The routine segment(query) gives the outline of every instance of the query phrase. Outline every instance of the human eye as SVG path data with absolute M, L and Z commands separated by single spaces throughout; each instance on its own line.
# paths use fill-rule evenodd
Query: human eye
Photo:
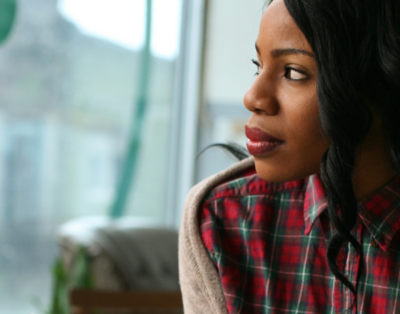
M 252 58 L 252 63 L 257 66 L 257 73 L 256 71 L 255 76 L 257 76 L 261 73 L 259 71 L 261 66 L 259 62 L 257 60 L 253 59 Z
M 286 67 L 285 70 L 285 77 L 290 80 L 295 81 L 302 81 L 307 79 L 308 77 L 309 76 L 302 71 L 298 69 L 291 67 Z

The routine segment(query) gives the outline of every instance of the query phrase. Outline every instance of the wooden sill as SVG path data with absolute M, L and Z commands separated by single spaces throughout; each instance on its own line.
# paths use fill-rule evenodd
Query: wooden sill
M 70 298 L 70 303 L 72 307 L 87 309 L 120 309 L 143 310 L 164 310 L 183 309 L 182 296 L 180 292 L 141 292 L 137 291 L 123 292 L 116 292 L 85 290 L 80 290 L 76 289 L 71 291 Z

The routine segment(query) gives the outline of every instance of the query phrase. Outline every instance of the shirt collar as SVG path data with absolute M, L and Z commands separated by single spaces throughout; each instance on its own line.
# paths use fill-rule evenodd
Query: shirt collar
M 396 177 L 386 185 L 372 195 L 363 200 L 359 203 L 358 210 L 359 215 L 363 223 L 369 230 L 375 240 L 385 252 L 389 249 L 391 243 L 394 237 L 400 228 L 400 176 Z
M 327 202 L 324 189 L 323 190 L 323 185 L 319 175 L 315 174 L 309 177 L 308 180 L 305 194 L 304 207 L 305 231 L 305 233 L 307 236 L 310 232 L 315 221 L 319 216 L 323 212 L 327 206 Z
M 381 248 L 386 252 L 389 248 L 394 237 L 400 228 L 400 175 L 391 181 L 386 185 L 363 200 L 358 205 L 358 210 L 359 216 L 374 238 Z M 309 177 L 306 188 L 304 206 L 305 232 L 307 236 L 310 232 L 314 223 L 321 213 L 326 209 L 327 205 L 326 197 L 322 182 L 318 174 Z

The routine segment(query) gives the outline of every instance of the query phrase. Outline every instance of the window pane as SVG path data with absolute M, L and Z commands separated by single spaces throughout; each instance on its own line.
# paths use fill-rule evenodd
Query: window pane
M 131 129 L 139 79 L 140 53 L 144 41 L 145 0 L 19 0 L 17 18 L 10 37 L 0 48 L 0 313 L 26 314 L 40 312 L 32 304 L 40 300 L 47 310 L 51 291 L 50 267 L 58 252 L 55 237 L 58 226 L 69 219 L 84 215 L 108 215 L 116 193 L 116 187 Z M 137 184 L 133 184 L 127 210 L 127 214 L 150 217 L 163 222 L 166 184 L 166 173 L 171 117 L 173 78 L 177 54 L 180 0 L 154 0 L 154 13 L 150 94 L 144 125 L 144 139 L 139 159 Z M 160 10 L 164 10 L 167 2 L 170 20 L 160 21 Z M 164 47 L 157 38 L 171 38 L 169 47 Z M 169 26 L 160 29 L 160 23 Z
M 250 115 L 243 105 L 243 98 L 247 90 L 252 84 L 256 70 L 250 59 L 256 58 L 256 52 L 254 47 L 257 36 L 263 8 L 268 1 L 262 0 L 215 0 L 208 3 L 204 64 L 204 90 L 202 114 L 200 118 L 200 130 L 198 147 L 200 151 L 211 144 L 220 143 L 234 142 L 244 147 L 247 140 L 244 133 L 244 126 Z M 232 165 L 236 160 L 219 148 L 212 148 L 202 154 L 197 163 L 197 182 Z

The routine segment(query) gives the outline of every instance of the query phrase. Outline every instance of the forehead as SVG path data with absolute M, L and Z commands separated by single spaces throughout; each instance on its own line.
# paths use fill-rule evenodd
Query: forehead
M 310 46 L 304 35 L 298 27 L 288 12 L 283 0 L 274 0 L 267 8 L 264 13 L 261 21 L 259 34 L 257 43 L 262 51 L 264 44 L 269 46 L 270 50 L 286 48 L 293 48 L 307 50 L 311 52 L 312 51 Z

